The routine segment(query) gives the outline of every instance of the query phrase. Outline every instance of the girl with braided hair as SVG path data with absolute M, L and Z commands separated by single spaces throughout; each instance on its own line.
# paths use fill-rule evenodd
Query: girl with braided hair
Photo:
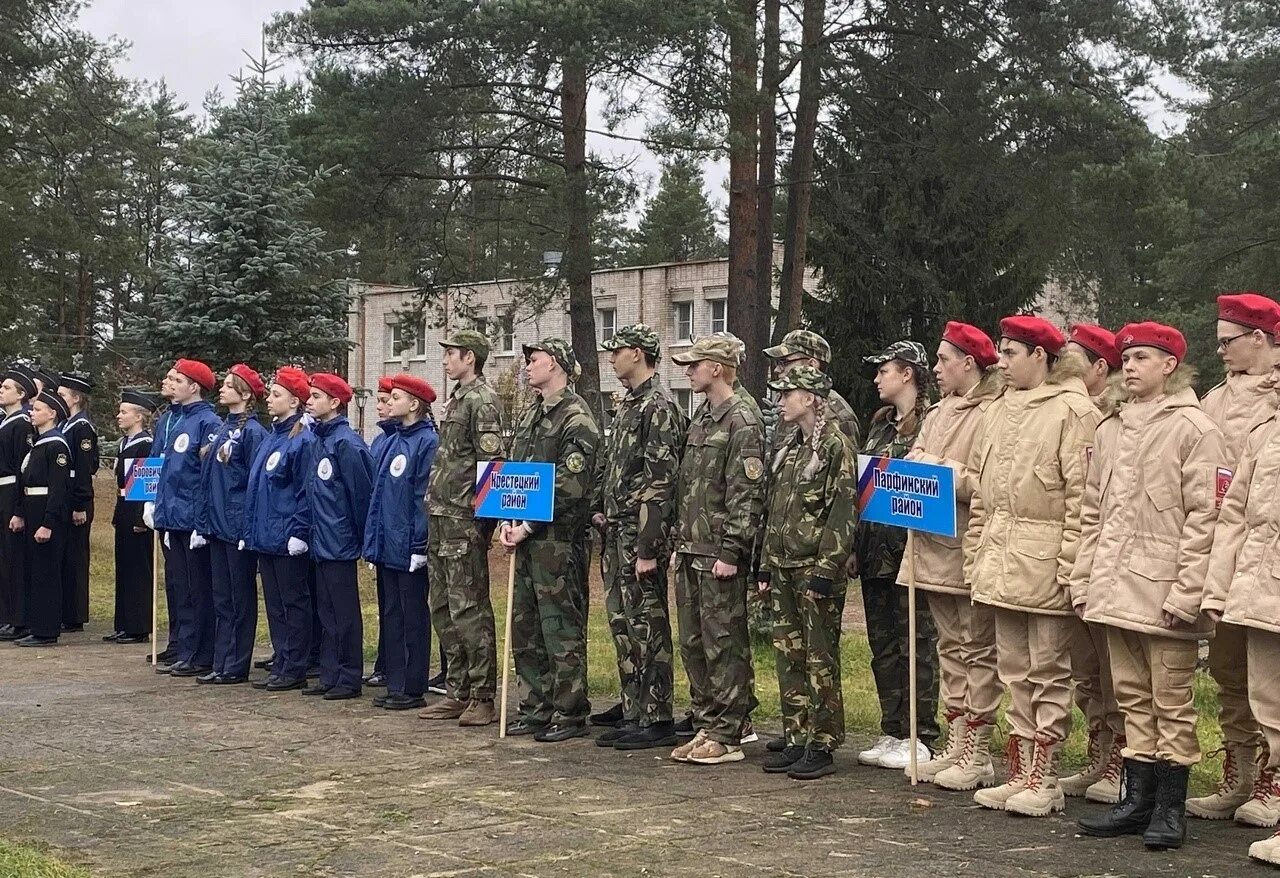
M 772 483 L 766 515 L 759 579 L 760 591 L 771 594 L 775 645 L 786 747 L 766 758 L 764 770 L 804 781 L 834 773 L 832 751 L 844 741 L 839 641 L 846 586 L 846 571 L 856 523 L 856 453 L 833 416 L 829 418 L 826 401 L 831 389 L 831 378 L 811 366 L 800 366 L 779 377 L 768 386 L 782 393 L 779 402 L 782 420 L 799 428 L 790 432 L 772 461 Z

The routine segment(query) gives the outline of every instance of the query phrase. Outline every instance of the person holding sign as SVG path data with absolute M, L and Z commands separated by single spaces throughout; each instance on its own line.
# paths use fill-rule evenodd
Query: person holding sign
M 907 769 L 911 758 L 910 724 L 909 637 L 908 593 L 895 584 L 906 547 L 907 530 L 861 520 L 853 544 L 867 624 L 867 634 L 872 656 L 871 665 L 881 709 L 881 736 L 870 749 L 858 753 L 859 763 L 897 770 Z M 904 458 L 915 442 L 928 404 L 929 361 L 922 344 L 904 340 L 889 345 L 884 351 L 863 359 L 876 368 L 875 385 L 884 406 L 873 415 L 862 452 L 875 457 Z M 915 756 L 921 764 L 929 760 L 940 731 L 937 721 L 938 678 L 935 627 L 927 607 L 919 607 L 916 614 L 918 736 Z
M 918 766 L 918 779 L 949 789 L 968 790 L 995 782 L 989 747 L 1003 690 L 997 675 L 994 613 L 990 606 L 972 603 L 963 575 L 963 555 L 960 540 L 917 530 L 909 541 L 897 578 L 898 587 L 907 587 L 913 570 L 917 587 L 925 591 L 929 612 L 936 626 L 940 692 L 949 729 L 946 750 Z M 923 425 L 905 459 L 951 468 L 955 472 L 957 533 L 962 535 L 969 519 L 969 500 L 977 486 L 978 473 L 969 468 L 970 445 L 979 420 L 1002 390 L 994 343 L 979 327 L 949 320 L 938 346 L 933 370 L 943 397 L 926 411 Z
M 781 394 L 778 404 L 783 423 L 790 427 L 772 461 L 772 474 L 759 575 L 759 590 L 771 594 L 774 636 L 786 748 L 765 758 L 764 771 L 802 780 L 815 779 L 835 772 L 832 752 L 844 742 L 844 721 L 839 646 L 848 562 L 856 524 L 856 453 L 834 415 L 829 420 L 825 401 L 831 391 L 831 378 L 812 366 L 793 367 L 768 385 Z
M 374 480 L 364 531 L 363 558 L 379 567 L 383 580 L 383 603 L 378 607 L 383 635 L 386 693 L 373 699 L 374 706 L 390 710 L 410 710 L 424 706 L 431 641 L 430 617 L 427 602 L 428 577 L 427 568 L 428 519 L 422 501 L 427 492 L 428 481 L 438 445 L 437 431 L 429 406 L 437 398 L 433 387 L 425 380 L 402 372 L 392 378 L 387 414 L 399 424 L 380 449 L 381 457 Z
M 249 476 L 245 505 L 246 515 L 244 548 L 257 554 L 275 661 L 266 680 L 253 683 L 254 688 L 275 692 L 305 687 L 313 636 L 313 614 L 308 577 L 312 516 L 306 493 L 312 446 L 317 440 L 302 420 L 304 402 L 309 396 L 309 381 L 303 369 L 282 365 L 276 372 L 265 401 L 273 428 L 259 446 Z
M 21 464 L 20 483 L 23 495 L 22 503 L 8 523 L 11 532 L 25 534 L 28 563 L 24 595 L 29 634 L 13 642 L 18 646 L 36 647 L 56 644 L 61 630 L 62 578 L 65 550 L 71 527 L 71 450 L 58 425 L 71 416 L 65 401 L 51 388 L 40 392 L 31 405 L 31 423 L 38 437 Z
M 115 471 L 118 495 L 113 515 L 115 572 L 115 608 L 113 634 L 104 636 L 102 640 L 124 644 L 142 643 L 150 638 L 152 620 L 153 548 L 154 536 L 143 520 L 144 502 L 126 500 L 125 495 L 129 477 L 128 468 L 151 455 L 153 437 L 147 428 L 159 402 L 151 395 L 135 390 L 123 390 L 116 420 L 121 433 L 116 456 Z
M 538 398 L 523 415 L 516 431 L 510 460 L 556 463 L 553 516 L 551 524 L 518 519 L 500 524 L 499 539 L 508 552 L 516 552 L 514 600 L 511 631 L 516 670 L 523 687 L 518 719 L 507 726 L 506 735 L 532 735 L 538 742 L 558 742 L 586 735 L 588 714 L 586 633 L 588 529 L 600 431 L 585 400 L 569 387 L 581 373 L 569 343 L 556 337 L 523 347 L 528 384 Z
M 1210 635 L 1211 625 L 1199 612 L 1221 496 L 1219 489 L 1227 457 L 1222 434 L 1200 407 L 1187 370 L 1181 367 L 1187 344 L 1178 329 L 1146 321 L 1126 326 L 1117 333 L 1128 400 L 1119 413 L 1098 426 L 1083 505 L 1081 542 L 1070 580 L 1072 606 L 1088 623 L 1105 626 L 1114 690 L 1125 717 L 1124 798 L 1107 813 L 1078 821 L 1085 834 L 1107 837 L 1139 833 L 1149 849 L 1178 848 L 1185 838 L 1185 803 L 1190 766 L 1200 760 L 1192 689 L 1200 639 Z
M 90 395 L 94 386 L 89 376 L 79 372 L 68 372 L 63 374 L 58 393 L 67 404 L 71 417 L 60 427 L 72 451 L 72 530 L 69 535 L 63 574 L 63 631 L 81 632 L 89 617 L 90 532 L 94 511 L 93 477 L 100 467 L 98 435 L 86 412 Z
M 3 529 L 0 533 L 0 641 L 18 640 L 27 635 L 24 604 L 25 578 L 25 535 L 10 530 L 9 523 L 13 516 L 20 514 L 22 495 L 19 483 L 21 463 L 32 448 L 34 432 L 30 422 L 30 404 L 38 392 L 33 374 L 28 368 L 15 364 L 9 368 L 0 384 L 0 405 L 3 409 L 3 418 L 0 422 L 0 525 Z
M 745 723 L 753 705 L 753 673 L 746 613 L 746 577 L 750 571 L 754 533 L 762 512 L 764 494 L 763 431 L 759 416 L 734 393 L 742 342 L 723 337 L 702 337 L 686 350 L 671 356 L 674 362 L 685 367 L 693 391 L 705 395 L 687 435 L 677 491 L 678 507 L 673 558 L 682 658 L 689 680 L 695 736 L 671 752 L 672 760 L 702 764 L 720 764 L 744 760 L 741 742 Z
M 225 685 L 247 682 L 250 672 L 258 618 L 257 554 L 242 544 L 248 539 L 246 499 L 250 472 L 260 446 L 267 437 L 267 431 L 253 414 L 254 403 L 266 395 L 266 387 L 258 372 L 242 362 L 229 369 L 219 390 L 219 403 L 227 408 L 226 418 L 205 448 L 205 501 L 199 531 L 209 543 L 215 628 L 212 670 L 196 679 L 199 683 Z
M 995 612 L 998 673 L 1011 692 L 1008 779 L 1004 785 L 975 792 L 977 804 L 1028 816 L 1044 816 L 1063 809 L 1065 800 L 1057 777 L 1060 750 L 1071 729 L 1071 634 L 1074 624 L 1068 589 L 1080 539 L 1080 519 L 1086 471 L 1099 416 L 1082 381 L 1086 362 L 1077 355 L 1063 352 L 1065 340 L 1060 330 L 1044 319 L 1027 315 L 1002 319 L 999 358 L 1008 388 L 984 413 L 974 437 L 968 468 L 980 474 L 978 488 L 970 500 L 970 518 L 964 541 L 964 577 L 976 602 L 992 606 Z

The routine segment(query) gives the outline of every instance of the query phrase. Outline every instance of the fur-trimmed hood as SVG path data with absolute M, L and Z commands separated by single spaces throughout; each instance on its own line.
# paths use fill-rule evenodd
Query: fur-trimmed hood
M 993 366 L 986 370 L 977 384 L 964 395 L 960 403 L 960 408 L 964 409 L 981 405 L 999 396 L 1006 388 L 1006 379 L 1003 371 Z

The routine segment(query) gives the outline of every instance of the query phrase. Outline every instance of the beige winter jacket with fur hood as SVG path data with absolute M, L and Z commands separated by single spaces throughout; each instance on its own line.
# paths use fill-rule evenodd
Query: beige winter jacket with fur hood
M 1226 445 L 1229 465 L 1235 467 L 1244 451 L 1246 438 L 1254 428 L 1272 416 L 1277 410 L 1276 382 L 1270 373 L 1258 376 L 1231 372 L 1224 381 L 1207 392 L 1201 402 L 1201 408 L 1222 431 Z

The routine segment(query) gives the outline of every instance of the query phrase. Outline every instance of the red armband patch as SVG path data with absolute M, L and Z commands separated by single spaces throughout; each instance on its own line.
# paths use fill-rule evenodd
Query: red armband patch
M 1233 470 L 1222 467 L 1218 467 L 1216 471 L 1216 507 L 1220 509 L 1224 498 L 1230 487 L 1233 476 Z

